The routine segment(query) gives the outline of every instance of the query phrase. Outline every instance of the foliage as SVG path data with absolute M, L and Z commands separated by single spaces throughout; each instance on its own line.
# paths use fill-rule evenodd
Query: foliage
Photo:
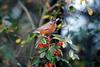
M 39 51 L 38 50 L 39 56 L 37 60 L 37 61 L 32 62 L 32 65 L 41 66 L 40 64 L 45 58 L 45 62 L 42 63 L 43 66 L 46 66 L 44 65 L 50 63 L 54 65 L 56 62 L 60 61 L 61 58 L 62 60 L 63 54 L 62 49 L 67 47 L 68 43 L 71 48 L 69 51 L 69 57 L 71 57 L 74 61 L 75 57 L 77 59 L 79 59 L 79 58 L 76 54 L 75 55 L 73 50 L 77 50 L 76 46 L 72 44 L 71 40 L 69 39 L 66 38 L 68 37 L 63 37 L 60 35 L 55 34 L 47 35 L 40 35 L 42 34 L 38 35 L 38 39 L 39 38 L 37 41 L 39 42 L 35 45 L 36 49 L 40 50 Z M 42 61 L 38 61 L 38 59 L 40 60 Z M 33 60 L 35 60 L 34 58 Z M 35 63 L 37 64 L 34 64 Z
M 99 35 L 100 30 L 99 29 L 100 27 L 98 21 L 94 20 L 94 18 L 98 18 L 100 19 L 98 16 L 99 14 L 97 10 L 95 14 L 95 12 L 94 7 L 90 6 L 89 3 L 90 0 L 79 0 L 77 4 L 76 1 L 78 0 L 13 0 L 9 0 L 3 1 L 5 0 L 0 0 L 0 65 L 5 67 L 9 66 L 9 67 L 13 66 L 14 67 L 18 66 L 21 67 L 27 66 L 25 67 L 55 67 L 61 65 L 61 67 L 83 67 L 87 67 L 92 64 L 95 65 L 95 63 L 98 63 L 99 61 L 98 57 L 94 57 L 96 55 L 92 55 L 90 51 L 94 51 L 95 54 L 98 47 L 99 50 L 100 49 L 98 46 L 100 43 Z M 81 21 L 77 21 L 81 15 L 85 15 L 86 18 L 90 18 L 88 19 L 86 19 L 86 24 L 85 24 L 85 20 L 83 24 L 83 25 L 86 25 L 85 27 L 80 27 L 82 26 L 81 24 L 83 20 L 81 18 Z M 76 32 L 76 31 L 73 32 L 71 27 L 72 25 L 74 29 L 76 29 L 78 25 L 81 25 L 77 28 L 81 28 Z M 78 23 L 75 23 L 74 20 L 72 20 L 66 21 L 69 16 L 70 16 Z M 79 11 L 76 6 L 78 6 L 79 5 L 83 7 L 81 8 L 80 9 Z M 65 35 L 61 34 L 62 32 L 63 34 L 62 30 L 66 33 Z M 71 29 L 67 29 L 63 30 L 66 26 L 67 27 Z M 94 62 L 94 58 L 96 59 L 96 62 Z M 73 25 L 74 22 L 75 25 L 75 28 Z M 78 15 L 76 17 L 76 14 L 80 14 Z M 68 21 L 72 21 L 72 23 L 70 22 Z M 91 1 L 95 2 L 92 0 L 91 0 Z M 86 28 L 90 27 L 89 28 L 89 29 Z M 92 44 L 96 43 L 95 44 L 95 45 Z

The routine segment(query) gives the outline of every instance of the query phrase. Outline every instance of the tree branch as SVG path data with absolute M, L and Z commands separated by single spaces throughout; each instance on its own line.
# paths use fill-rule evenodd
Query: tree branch
M 27 8 L 25 7 L 21 1 L 18 1 L 18 2 L 21 7 L 25 12 L 32 26 L 32 29 L 35 29 L 36 28 L 34 24 L 31 16 L 30 13 L 29 13 Z

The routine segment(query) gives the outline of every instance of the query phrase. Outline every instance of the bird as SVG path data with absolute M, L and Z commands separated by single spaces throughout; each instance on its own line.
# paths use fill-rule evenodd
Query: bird
M 34 31 L 32 32 L 35 33 L 39 33 L 44 35 L 53 33 L 53 31 L 54 33 L 57 27 L 57 22 L 59 19 L 58 17 L 57 19 L 53 21 L 49 21 L 49 22 L 41 26 Z

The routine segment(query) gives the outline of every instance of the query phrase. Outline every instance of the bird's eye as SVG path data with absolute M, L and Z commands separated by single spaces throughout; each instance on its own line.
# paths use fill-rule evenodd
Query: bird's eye
M 50 25 L 53 25 L 53 23 L 50 23 Z

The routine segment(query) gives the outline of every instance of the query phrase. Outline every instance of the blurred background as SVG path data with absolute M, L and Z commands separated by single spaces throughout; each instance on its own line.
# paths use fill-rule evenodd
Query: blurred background
M 70 34 L 72 41 L 78 48 L 78 51 L 76 52 L 78 55 L 80 59 L 78 60 L 76 60 L 68 59 L 72 66 L 73 67 L 100 67 L 100 8 L 100 0 L 0 0 L 0 67 L 30 67 L 29 64 L 28 60 L 30 60 L 30 58 L 34 56 L 35 51 L 34 46 L 35 41 L 33 40 L 27 44 L 24 45 L 16 44 L 16 39 L 19 38 L 23 39 L 27 38 L 28 34 L 33 30 L 34 30 L 43 24 L 46 23 L 52 19 L 51 16 L 54 19 L 58 17 L 61 18 L 62 22 L 64 25 L 64 27 L 57 32 L 55 32 L 63 36 L 68 36 L 66 35 Z M 68 58 L 67 48 L 64 48 L 64 57 L 67 58 Z M 58 9 L 55 8 L 55 4 L 57 3 L 62 5 L 56 6 L 59 8 Z M 63 66 L 56 66 L 59 67 L 67 67 L 63 65 L 64 63 L 57 64 Z M 42 18 L 45 14 L 46 19 L 42 19 Z M 60 13 L 57 13 L 57 9 L 59 12 Z M 60 12 L 59 10 L 60 7 L 61 8 Z M 49 17 L 46 16 L 49 15 Z

